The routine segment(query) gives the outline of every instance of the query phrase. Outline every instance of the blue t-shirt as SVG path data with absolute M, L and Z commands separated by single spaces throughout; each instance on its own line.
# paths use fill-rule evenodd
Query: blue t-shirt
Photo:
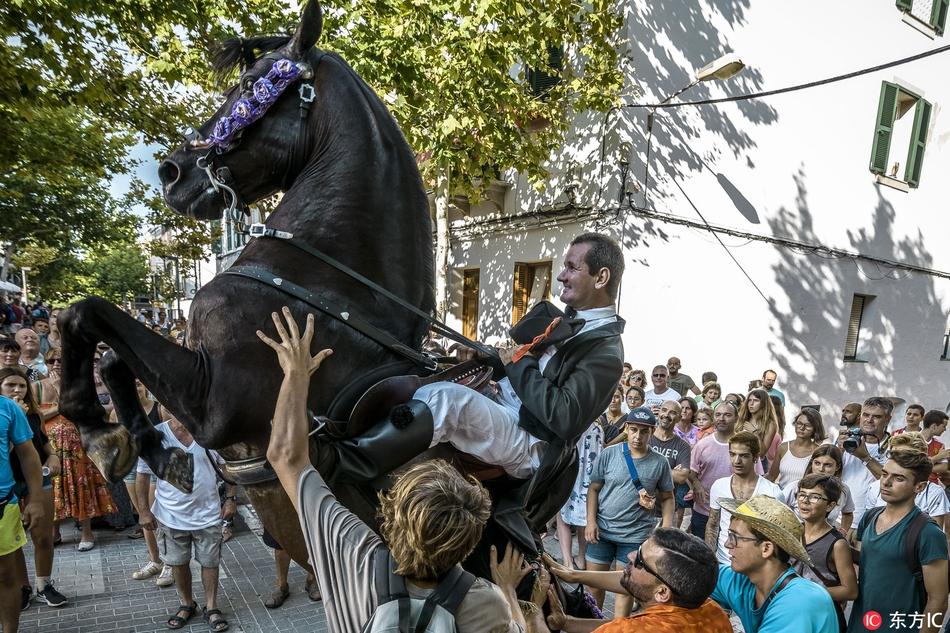
M 25 415 L 18 405 L 11 399 L 0 396 L 0 434 L 4 447 L 0 452 L 0 499 L 4 498 L 13 486 L 15 482 L 10 462 L 10 443 L 15 446 L 31 440 L 33 436 L 29 423 Z M 17 501 L 16 495 L 10 498 L 10 502 Z
M 755 586 L 746 576 L 733 570 L 729 565 L 720 565 L 718 581 L 711 597 L 725 609 L 730 609 L 738 615 L 746 633 L 833 633 L 838 631 L 838 621 L 833 602 L 825 588 L 809 580 L 800 577 L 792 578 L 763 608 L 755 609 Z M 794 573 L 791 568 L 778 579 L 774 587 L 779 586 L 787 575 Z
M 639 502 L 639 493 L 632 480 L 623 452 L 627 444 L 617 444 L 603 450 L 595 461 L 590 478 L 591 483 L 603 483 L 602 487 L 598 493 L 598 511 L 596 519 L 600 536 L 615 543 L 636 544 L 644 542 L 656 527 L 656 517 L 651 510 L 644 509 Z M 642 486 L 650 495 L 658 497 L 659 492 L 669 492 L 673 490 L 672 473 L 666 458 L 649 449 L 643 458 L 632 458 Z M 657 497 L 656 507 L 660 507 L 660 501 Z
M 847 631 L 854 633 L 862 633 L 866 631 L 861 615 L 868 611 L 877 611 L 885 624 L 891 623 L 893 614 L 900 613 L 907 615 L 908 621 L 911 613 L 923 613 L 927 596 L 924 586 L 916 581 L 905 560 L 904 537 L 911 522 L 921 511 L 915 505 L 910 512 L 893 526 L 878 535 L 875 522 L 870 521 L 872 512 L 865 513 L 856 529 L 856 538 L 861 541 L 861 564 L 859 568 L 859 595 L 853 606 L 851 619 Z M 922 567 L 937 560 L 949 558 L 946 537 L 940 528 L 932 522 L 928 522 L 921 531 L 917 543 L 917 556 Z

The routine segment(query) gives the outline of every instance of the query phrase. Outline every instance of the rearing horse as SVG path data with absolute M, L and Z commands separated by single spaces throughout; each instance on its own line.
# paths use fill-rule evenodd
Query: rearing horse
M 431 230 L 427 200 L 412 151 L 382 101 L 340 57 L 313 48 L 322 30 L 322 12 L 317 0 L 309 0 L 293 37 L 240 39 L 227 44 L 217 66 L 241 65 L 240 83 L 228 93 L 227 100 L 194 137 L 173 152 L 159 167 L 165 201 L 178 213 L 205 220 L 219 219 L 232 194 L 248 205 L 283 190 L 281 202 L 267 220 L 267 228 L 293 234 L 294 240 L 321 250 L 428 314 L 433 310 Z M 78 426 L 89 455 L 109 481 L 119 481 L 140 455 L 158 476 L 188 491 L 191 485 L 191 457 L 178 449 L 165 449 L 138 402 L 134 382 L 136 377 L 187 427 L 201 447 L 218 450 L 229 461 L 264 455 L 282 374 L 273 353 L 255 337 L 255 330 L 270 323 L 270 313 L 287 304 L 298 320 L 314 311 L 322 346 L 336 350 L 310 388 L 309 409 L 322 414 L 345 386 L 385 365 L 393 365 L 389 374 L 406 373 L 410 365 L 401 357 L 271 285 L 236 275 L 218 275 L 195 294 L 184 347 L 166 340 L 103 299 L 92 297 L 74 304 L 59 317 L 63 346 L 61 412 Z M 265 268 L 275 278 L 296 284 L 389 333 L 408 349 L 419 349 L 427 329 L 425 321 L 316 259 L 309 259 L 278 239 L 254 239 L 248 243 L 234 265 Z M 297 562 L 306 565 L 307 557 L 292 504 L 275 481 L 245 487 L 265 525 Z M 102 376 L 111 391 L 121 425 L 109 424 L 94 391 L 93 356 L 98 340 L 107 343 L 116 353 L 103 359 Z M 268 95 L 254 101 L 260 77 L 270 77 L 270 88 L 293 73 L 286 88 L 260 117 L 235 134 L 227 128 L 249 112 L 238 101 L 257 107 Z M 277 78 L 277 62 L 286 73 Z

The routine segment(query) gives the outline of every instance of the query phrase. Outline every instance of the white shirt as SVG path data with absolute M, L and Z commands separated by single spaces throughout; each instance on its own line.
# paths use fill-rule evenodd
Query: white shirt
M 203 529 L 221 522 L 221 506 L 217 488 L 217 476 L 205 450 L 194 441 L 187 448 L 177 438 L 166 421 L 154 427 L 163 435 L 162 447 L 178 447 L 194 456 L 193 482 L 193 493 L 185 494 L 164 480 L 159 479 L 156 486 L 155 501 L 151 508 L 152 513 L 161 524 L 177 530 L 190 531 Z M 150 468 L 140 458 L 136 472 L 152 475 Z M 220 457 L 212 451 L 215 460 L 221 462 Z
M 669 387 L 667 390 L 661 393 L 657 393 L 655 389 L 651 389 L 645 393 L 645 397 L 644 406 L 649 407 L 656 405 L 658 406 L 669 400 L 678 401 L 681 397 L 677 391 Z
M 716 555 L 718 560 L 721 564 L 730 565 L 729 553 L 725 546 L 732 514 L 721 511 L 721 507 L 717 501 L 721 498 L 733 498 L 731 487 L 731 475 L 717 480 L 711 487 L 709 495 L 709 505 L 712 510 L 720 510 L 719 525 L 719 534 Z M 784 502 L 784 497 L 781 487 L 762 476 L 759 476 L 752 496 L 765 495 Z
M 854 512 L 853 525 L 857 526 L 866 509 L 867 494 L 870 489 L 879 490 L 879 483 L 860 459 L 847 452 L 843 452 L 843 465 L 841 477 L 842 481 L 851 491 L 854 504 Z

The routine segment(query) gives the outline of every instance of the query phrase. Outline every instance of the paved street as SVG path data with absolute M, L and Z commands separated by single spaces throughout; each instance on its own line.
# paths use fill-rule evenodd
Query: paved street
M 141 581 L 133 580 L 130 575 L 147 560 L 144 540 L 129 540 L 124 534 L 102 529 L 96 532 L 97 546 L 92 551 L 81 553 L 75 549 L 79 534 L 64 523 L 62 530 L 64 542 L 56 548 L 54 578 L 57 588 L 71 600 L 67 606 L 57 609 L 35 603 L 21 615 L 21 631 L 42 633 L 63 632 L 78 633 L 141 632 L 166 631 L 165 621 L 179 603 L 174 587 L 157 588 L 153 579 Z M 272 553 L 254 532 L 244 526 L 223 548 L 219 597 L 220 608 L 231 623 L 230 631 L 252 633 L 280 631 L 290 633 L 317 633 L 328 630 L 322 604 L 311 602 L 304 593 L 305 573 L 294 564 L 290 571 L 291 596 L 279 610 L 269 610 L 263 606 L 261 596 L 269 595 L 274 581 L 274 566 Z M 210 628 L 198 615 L 182 631 L 207 632 Z M 198 567 L 193 563 L 196 598 L 199 604 L 203 604 Z M 32 548 L 28 545 L 26 555 L 32 579 Z M 256 527 L 255 517 L 242 507 L 249 524 Z
M 63 542 L 56 549 L 54 572 L 55 586 L 71 600 L 66 607 L 54 609 L 35 601 L 29 609 L 21 614 L 21 633 L 140 633 L 166 631 L 166 620 L 180 603 L 174 587 L 160 588 L 155 586 L 154 578 L 138 582 L 130 577 L 147 559 L 144 541 L 128 539 L 125 534 L 106 530 L 96 530 L 97 546 L 84 554 L 75 550 L 80 535 L 70 524 L 62 525 Z M 312 603 L 303 591 L 306 575 L 300 568 L 292 564 L 289 577 L 292 594 L 280 609 L 272 610 L 263 607 L 262 596 L 268 596 L 274 583 L 274 566 L 272 553 L 258 537 L 259 523 L 250 506 L 241 506 L 240 513 L 245 522 L 237 521 L 235 537 L 223 545 L 219 597 L 220 607 L 235 633 L 319 633 L 328 631 L 322 603 Z M 210 630 L 198 614 L 181 632 L 203 632 Z M 192 562 L 197 602 L 203 604 L 199 567 Z M 25 550 L 31 579 L 34 575 L 32 546 L 28 545 Z M 549 537 L 545 544 L 547 550 L 556 556 L 559 551 L 557 541 Z M 606 613 L 612 615 L 613 599 L 608 595 Z

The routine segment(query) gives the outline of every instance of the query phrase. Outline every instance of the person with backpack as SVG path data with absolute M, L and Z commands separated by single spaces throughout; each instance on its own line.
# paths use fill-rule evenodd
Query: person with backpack
M 390 491 L 380 494 L 381 537 L 337 500 L 309 458 L 307 401 L 311 376 L 332 352 L 324 349 L 312 357 L 313 315 L 308 315 L 305 331 L 301 334 L 288 308 L 283 309 L 286 326 L 273 314 L 280 342 L 274 341 L 258 330 L 258 336 L 275 351 L 284 374 L 275 410 L 267 458 L 297 510 L 310 560 L 320 586 L 330 631 L 350 632 L 393 631 L 480 633 L 522 632 L 527 627 L 513 591 L 505 592 L 491 582 L 465 572 L 460 565 L 478 545 L 492 508 L 488 491 L 473 478 L 464 476 L 444 459 L 417 463 L 398 475 Z M 510 551 L 500 565 L 508 570 L 512 561 Z
M 852 609 L 847 633 L 863 633 L 877 630 L 881 625 L 904 628 L 922 633 L 937 633 L 942 626 L 948 602 L 948 551 L 946 538 L 940 528 L 915 505 L 916 496 L 925 489 L 932 470 L 932 463 L 925 452 L 909 449 L 893 450 L 881 469 L 880 492 L 886 506 L 867 510 L 856 529 L 854 548 L 860 553 L 859 594 Z

